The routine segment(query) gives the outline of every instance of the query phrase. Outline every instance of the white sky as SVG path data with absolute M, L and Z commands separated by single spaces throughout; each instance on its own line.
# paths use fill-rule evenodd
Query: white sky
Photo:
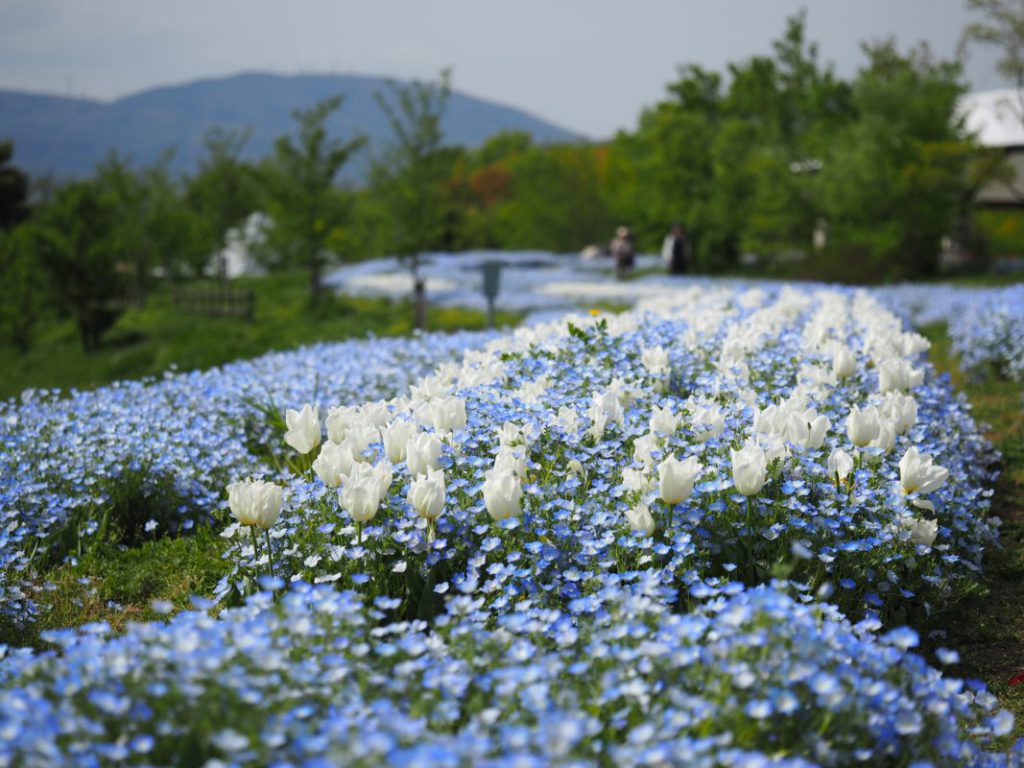
M 753 0 L 504 0 L 203 0 L 0 0 L 0 87 L 110 99 L 153 86 L 256 70 L 289 74 L 334 72 L 428 78 L 450 65 L 456 90 L 515 106 L 596 139 L 610 135 L 618 128 L 632 128 L 641 109 L 661 99 L 679 64 L 696 63 L 720 71 L 726 63 L 769 51 L 771 41 L 781 35 L 786 17 L 806 7 L 810 40 L 818 41 L 821 59 L 833 62 L 841 75 L 852 75 L 863 61 L 859 42 L 894 36 L 903 47 L 925 39 L 939 55 L 952 56 L 969 15 L 962 0 Z M 966 75 L 976 89 L 1002 86 L 991 56 L 976 52 L 968 62 Z

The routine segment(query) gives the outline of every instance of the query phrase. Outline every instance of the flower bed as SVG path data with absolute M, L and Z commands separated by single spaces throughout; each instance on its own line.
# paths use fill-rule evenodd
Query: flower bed
M 994 524 L 986 519 L 989 452 L 961 400 L 920 359 L 928 344 L 866 295 L 823 291 L 694 289 L 675 301 L 602 321 L 589 318 L 521 332 L 423 380 L 408 397 L 329 412 L 324 442 L 318 419 L 307 420 L 302 469 L 289 483 L 287 506 L 263 539 L 236 523 L 224 533 L 235 538 L 236 572 L 221 584 L 220 597 L 252 591 L 260 574 L 336 584 L 400 599 L 402 617 L 428 616 L 438 610 L 445 594 L 482 591 L 492 611 L 509 611 L 525 598 L 552 607 L 605 586 L 658 583 L 669 595 L 681 590 L 687 601 L 711 596 L 725 580 L 754 585 L 780 575 L 809 584 L 853 614 L 874 611 L 904 613 L 910 604 L 924 610 L 975 582 L 983 547 L 994 539 Z
M 617 765 L 756 766 L 869 765 L 1008 766 L 993 740 L 1009 731 L 1012 720 L 984 690 L 944 677 L 911 651 L 917 639 L 909 630 L 881 632 L 873 621 L 853 626 L 830 607 L 806 603 L 771 589 L 739 590 L 684 616 L 673 613 L 657 599 L 627 596 L 614 589 L 569 602 L 564 612 L 531 606 L 495 619 L 478 598 L 458 597 L 428 632 L 422 623 L 381 624 L 387 611 L 363 607 L 355 593 L 297 585 L 276 604 L 266 592 L 215 620 L 200 612 L 182 614 L 166 624 L 133 625 L 123 636 L 107 639 L 99 626 L 84 632 L 52 633 L 60 653 L 14 655 L 0 667 L 0 741 L 7 764 L 42 766 L 71 762 L 76 764 L 223 765 Z
M 777 286 L 743 290 L 704 284 L 615 317 L 585 316 L 520 330 L 442 364 L 397 397 L 368 386 L 362 399 L 348 389 L 326 410 L 295 399 L 274 433 L 263 421 L 245 444 L 253 463 L 232 465 L 223 511 L 235 569 L 195 611 L 113 635 L 103 624 L 45 634 L 54 651 L 9 650 L 0 667 L 0 763 L 22 764 L 475 765 L 1012 765 L 1024 752 L 1005 753 L 1013 720 L 982 687 L 945 676 L 916 653 L 917 633 L 899 627 L 975 583 L 984 549 L 995 540 L 996 521 L 987 519 L 991 454 L 961 397 L 922 359 L 928 344 L 867 293 Z M 955 652 L 939 650 L 940 664 L 956 664 Z
M 176 530 L 216 507 L 230 477 L 249 472 L 269 471 L 271 452 L 278 450 L 279 435 L 265 413 L 315 399 L 333 403 L 361 402 L 368 397 L 388 397 L 400 392 L 439 363 L 491 338 L 490 334 L 462 333 L 453 335 L 433 334 L 411 339 L 373 339 L 314 345 L 291 352 L 274 353 L 203 372 L 169 374 L 159 381 L 125 382 L 87 392 L 27 391 L 21 399 L 0 403 L 0 590 L 0 611 L 23 618 L 27 605 L 18 583 L 34 557 L 57 560 L 121 513 L 121 526 L 152 534 Z M 134 519 L 122 519 L 126 509 Z

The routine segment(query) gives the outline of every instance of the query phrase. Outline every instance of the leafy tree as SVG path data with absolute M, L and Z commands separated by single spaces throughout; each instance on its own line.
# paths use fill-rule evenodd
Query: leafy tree
M 1018 0 L 967 0 L 967 9 L 981 14 L 984 19 L 970 24 L 965 28 L 962 39 L 962 46 L 977 44 L 995 47 L 998 51 L 1000 57 L 997 62 L 998 71 L 1014 83 L 1019 92 L 1024 93 L 1024 5 Z
M 185 195 L 190 208 L 199 216 L 199 222 L 194 222 L 201 245 L 197 242 L 192 269 L 197 276 L 205 270 L 210 253 L 222 251 L 228 232 L 242 224 L 245 218 L 259 207 L 261 191 L 256 169 L 240 158 L 250 136 L 250 130 L 232 130 L 215 127 L 204 135 L 204 153 L 197 173 L 187 181 Z M 219 277 L 224 278 L 227 266 L 222 258 L 218 264 Z
M 35 256 L 30 229 L 33 225 L 25 223 L 9 231 L 0 228 L 0 340 L 14 346 L 24 355 L 32 346 L 34 329 L 45 305 L 44 300 L 47 292 L 45 280 L 41 280 L 40 269 Z
M 820 175 L 817 187 L 829 223 L 831 257 L 846 270 L 842 276 L 854 279 L 894 279 L 927 276 L 937 272 L 941 237 L 950 233 L 968 184 L 966 167 L 970 152 L 961 121 L 956 118 L 956 104 L 964 90 L 958 63 L 936 61 L 924 45 L 902 56 L 892 42 L 864 47 L 870 61 L 853 83 L 853 100 L 858 119 L 836 137 L 835 146 Z
M 407 259 L 413 281 L 418 325 L 422 324 L 422 284 L 419 274 L 419 260 L 422 253 L 437 246 L 445 239 L 450 223 L 452 204 L 445 187 L 453 166 L 453 154 L 445 150 L 442 121 L 450 93 L 450 70 L 441 71 L 438 83 L 414 81 L 406 85 L 390 82 L 388 94 L 377 93 L 376 98 L 392 132 L 392 142 L 373 164 L 370 177 L 374 191 L 387 213 L 389 250 L 400 258 Z
M 125 296 L 125 277 L 132 269 L 123 249 L 123 242 L 116 231 L 120 211 L 118 201 L 96 179 L 70 183 L 56 191 L 51 202 L 39 211 L 33 221 L 33 247 L 50 278 L 50 283 L 61 308 L 74 316 L 84 349 L 91 352 L 99 347 L 103 333 L 113 325 L 119 314 L 118 304 Z
M 0 229 L 10 229 L 28 216 L 29 211 L 27 202 L 28 196 L 28 177 L 20 170 L 11 164 L 14 149 L 12 141 L 0 142 Z
M 323 100 L 310 108 L 292 112 L 298 130 L 296 138 L 282 136 L 275 141 L 273 156 L 265 169 L 270 217 L 274 223 L 270 235 L 272 245 L 283 262 L 304 266 L 309 272 L 311 305 L 315 308 L 320 304 L 322 292 L 322 272 L 328 258 L 328 247 L 348 217 L 351 200 L 335 187 L 335 180 L 342 167 L 365 143 L 363 136 L 346 141 L 329 136 L 326 125 L 328 118 L 342 106 L 344 97 L 336 96 Z

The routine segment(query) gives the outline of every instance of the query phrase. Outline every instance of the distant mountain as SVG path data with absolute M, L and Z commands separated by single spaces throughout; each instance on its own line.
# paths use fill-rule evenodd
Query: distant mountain
M 112 147 L 141 165 L 152 163 L 168 148 L 176 148 L 170 167 L 180 172 L 194 172 L 202 153 L 203 133 L 215 126 L 252 129 L 245 156 L 255 160 L 268 154 L 276 137 L 294 130 L 291 110 L 307 107 L 333 94 L 344 94 L 345 102 L 328 127 L 343 138 L 362 132 L 379 149 L 389 140 L 390 130 L 373 94 L 386 91 L 386 78 L 350 75 L 308 75 L 290 76 L 250 73 L 155 88 L 111 102 L 0 90 L 0 140 L 13 139 L 15 144 L 13 163 L 33 176 L 50 174 L 59 178 L 87 176 Z M 477 147 L 495 133 L 507 130 L 527 131 L 540 143 L 580 141 L 580 136 L 517 109 L 455 92 L 450 96 L 444 122 L 446 143 Z

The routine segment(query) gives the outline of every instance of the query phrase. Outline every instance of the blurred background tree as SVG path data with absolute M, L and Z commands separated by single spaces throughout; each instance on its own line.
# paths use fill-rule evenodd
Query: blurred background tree
M 278 265 L 297 266 L 308 270 L 311 307 L 319 307 L 322 295 L 322 272 L 330 256 L 329 246 L 347 220 L 351 205 L 349 195 L 336 186 L 336 179 L 341 169 L 365 143 L 363 136 L 347 141 L 328 136 L 326 120 L 343 105 L 343 97 L 339 95 L 322 101 L 307 109 L 294 111 L 292 115 L 297 125 L 297 137 L 282 136 L 275 141 L 273 156 L 263 165 L 267 209 L 272 221 L 270 240 L 273 255 Z

